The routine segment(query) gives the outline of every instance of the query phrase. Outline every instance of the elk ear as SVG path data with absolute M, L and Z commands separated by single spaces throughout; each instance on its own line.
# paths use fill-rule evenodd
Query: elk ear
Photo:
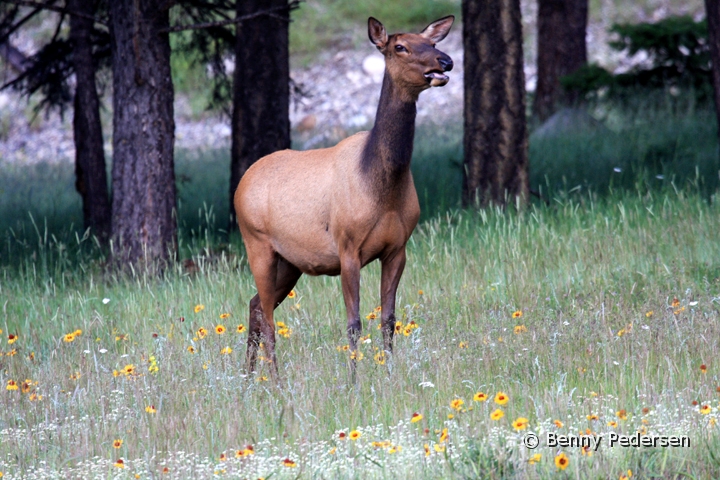
M 372 17 L 369 17 L 368 22 L 368 35 L 370 40 L 379 50 L 383 49 L 386 45 L 388 41 L 388 36 L 384 26 L 376 19 Z
M 455 17 L 452 15 L 437 20 L 429 25 L 419 34 L 435 43 L 442 41 L 447 36 L 454 21 Z

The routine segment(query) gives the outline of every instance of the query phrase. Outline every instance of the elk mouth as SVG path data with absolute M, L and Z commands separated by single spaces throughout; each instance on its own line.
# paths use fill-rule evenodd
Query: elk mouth
M 434 87 L 443 86 L 448 83 L 449 77 L 439 70 L 433 70 L 424 74 L 425 79 L 427 80 L 430 86 Z

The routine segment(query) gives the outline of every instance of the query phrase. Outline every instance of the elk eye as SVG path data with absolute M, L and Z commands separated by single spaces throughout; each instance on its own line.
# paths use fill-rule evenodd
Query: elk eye
M 407 50 L 403 45 L 399 45 L 399 44 L 395 46 L 396 53 L 397 52 L 407 52 Z

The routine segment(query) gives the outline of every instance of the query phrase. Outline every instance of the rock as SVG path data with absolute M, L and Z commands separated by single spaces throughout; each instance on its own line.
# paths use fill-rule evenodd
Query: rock
M 311 131 L 315 129 L 317 122 L 317 117 L 312 114 L 308 114 L 300 120 L 295 128 L 296 132 L 302 133 Z
M 583 109 L 579 108 L 563 108 L 550 117 L 532 133 L 532 136 L 538 138 L 549 138 L 561 136 L 572 133 L 585 132 L 590 132 L 607 129 L 602 123 L 596 120 Z
M 230 126 L 226 124 L 222 123 L 218 123 L 212 126 L 213 133 L 221 137 L 225 137 L 229 138 L 230 137 L 232 132 Z
M 365 58 L 362 63 L 362 68 L 365 74 L 371 77 L 375 83 L 379 83 L 384 75 L 385 65 L 384 59 L 380 56 L 376 55 L 370 55 Z
M 353 128 L 361 127 L 365 126 L 368 122 L 368 118 L 365 115 L 361 114 L 357 114 L 350 118 L 347 123 L 348 127 Z

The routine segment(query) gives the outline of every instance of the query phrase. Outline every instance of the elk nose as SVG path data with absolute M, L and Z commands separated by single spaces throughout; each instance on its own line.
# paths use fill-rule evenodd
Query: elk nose
M 452 60 L 449 56 L 446 56 L 438 58 L 438 61 L 444 72 L 445 71 L 450 71 L 452 70 L 454 65 Z

